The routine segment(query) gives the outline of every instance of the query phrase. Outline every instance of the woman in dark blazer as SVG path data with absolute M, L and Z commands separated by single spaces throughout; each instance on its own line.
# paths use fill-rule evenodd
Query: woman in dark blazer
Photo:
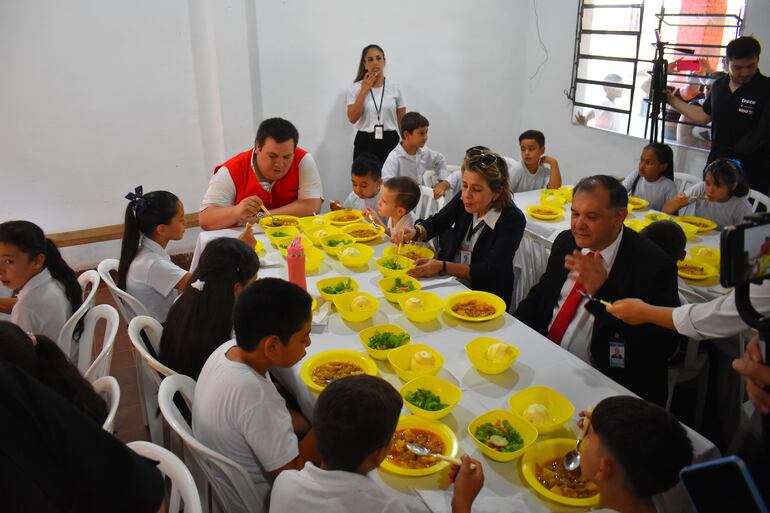
M 409 273 L 413 277 L 420 278 L 448 274 L 468 283 L 471 289 L 485 291 L 495 294 L 510 304 L 514 284 L 513 259 L 522 238 L 526 222 L 523 214 L 513 203 L 507 166 L 503 158 L 486 148 L 475 147 L 468 150 L 462 165 L 462 190 L 440 211 L 426 220 L 419 220 L 415 226 L 393 236 L 394 243 L 413 240 L 426 241 L 440 235 L 441 242 L 437 259 L 420 259 Z

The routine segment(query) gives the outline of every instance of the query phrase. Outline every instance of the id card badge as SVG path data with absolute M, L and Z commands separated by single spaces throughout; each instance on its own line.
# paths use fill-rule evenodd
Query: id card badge
M 462 264 L 469 265 L 471 264 L 471 260 L 472 250 L 467 248 L 461 248 L 460 251 L 460 263 Z
M 618 368 L 622 369 L 626 367 L 625 343 L 622 341 L 609 341 L 609 366 L 612 368 Z
M 380 124 L 378 124 L 374 126 L 374 139 L 377 140 L 382 140 L 384 137 L 384 126 Z

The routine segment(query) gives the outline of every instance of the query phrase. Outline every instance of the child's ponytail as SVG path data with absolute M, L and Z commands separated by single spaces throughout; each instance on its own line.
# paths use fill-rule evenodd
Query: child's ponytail
M 67 299 L 71 306 L 73 315 L 82 304 L 82 297 L 83 291 L 79 283 L 75 272 L 63 259 L 58 249 L 50 239 L 45 238 L 45 266 L 49 271 L 54 279 L 61 283 L 64 287 Z M 78 340 L 83 328 L 83 320 L 82 317 L 76 326 L 74 333 L 74 339 Z

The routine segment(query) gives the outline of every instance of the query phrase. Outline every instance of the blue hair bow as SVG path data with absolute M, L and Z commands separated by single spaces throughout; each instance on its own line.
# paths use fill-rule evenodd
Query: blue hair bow
M 146 201 L 143 195 L 143 187 L 140 185 L 135 188 L 134 192 L 130 192 L 125 195 L 125 198 L 129 200 L 133 208 L 135 215 L 140 215 L 146 208 Z

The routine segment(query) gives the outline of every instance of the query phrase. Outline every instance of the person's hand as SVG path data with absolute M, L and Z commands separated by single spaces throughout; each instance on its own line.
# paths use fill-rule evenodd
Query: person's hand
M 250 196 L 243 199 L 237 206 L 237 210 L 240 219 L 244 219 L 255 216 L 261 209 L 263 205 L 263 201 L 257 196 Z
M 745 353 L 742 358 L 735 359 L 732 364 L 733 369 L 744 377 L 746 384 L 746 391 L 749 398 L 753 404 L 765 414 L 770 413 L 770 393 L 764 388 L 770 386 L 770 368 L 763 364 L 763 356 L 761 352 L 758 337 L 755 337 L 748 345 Z
M 688 196 L 683 192 L 681 192 L 674 198 L 674 202 L 677 206 L 677 210 L 682 208 L 686 206 L 690 203 L 690 197 Z
M 557 160 L 553 157 L 544 155 L 539 159 L 539 165 L 546 165 L 546 164 L 551 167 L 558 164 Z
M 237 238 L 247 244 L 250 248 L 255 248 L 257 241 L 254 236 L 251 223 L 247 222 L 244 229 L 241 233 Z
M 628 298 L 615 301 L 611 305 L 606 307 L 607 312 L 629 325 L 637 325 L 649 322 L 644 313 L 644 308 L 647 304 L 640 299 L 634 298 Z
M 452 513 L 467 513 L 471 511 L 471 507 L 474 500 L 483 487 L 484 481 L 484 476 L 482 467 L 480 462 L 467 455 L 462 455 L 460 466 L 454 465 L 450 466 L 449 477 L 450 481 L 454 483 L 454 490 L 452 500 Z M 476 466 L 471 470 L 471 464 Z
M 583 284 L 587 293 L 593 295 L 597 292 L 606 281 L 608 276 L 603 264 L 602 258 L 599 252 L 595 252 L 593 256 L 583 255 L 580 250 L 575 250 L 572 255 L 565 256 L 565 267 L 570 271 L 570 275 Z
M 342 205 L 339 201 L 335 200 L 330 200 L 329 205 L 331 211 L 336 211 L 344 209 Z
M 379 75 L 379 72 L 367 72 L 364 77 L 362 81 L 362 90 L 367 91 L 373 87 Z
M 588 120 L 586 116 L 585 116 L 581 113 L 576 113 L 575 116 L 575 120 L 578 124 L 583 125 L 587 125 Z
M 404 229 L 396 231 L 391 234 L 391 241 L 395 244 L 400 244 L 415 240 L 417 232 L 415 228 L 404 228 Z
M 362 213 L 363 216 L 370 221 L 378 225 L 383 227 L 385 226 L 382 222 L 379 217 L 372 209 L 368 208 L 366 208 Z
M 433 187 L 433 191 L 434 199 L 437 199 L 443 196 L 446 191 L 449 187 L 449 183 L 445 180 L 441 180 Z
M 435 276 L 439 274 L 443 267 L 443 262 L 438 260 L 423 258 L 415 260 L 415 267 L 407 271 L 408 275 L 415 278 L 423 278 Z
M 714 72 L 715 70 L 714 66 L 712 65 L 711 60 L 705 57 L 701 57 L 697 60 L 699 60 L 700 67 L 699 74 L 707 76 Z

